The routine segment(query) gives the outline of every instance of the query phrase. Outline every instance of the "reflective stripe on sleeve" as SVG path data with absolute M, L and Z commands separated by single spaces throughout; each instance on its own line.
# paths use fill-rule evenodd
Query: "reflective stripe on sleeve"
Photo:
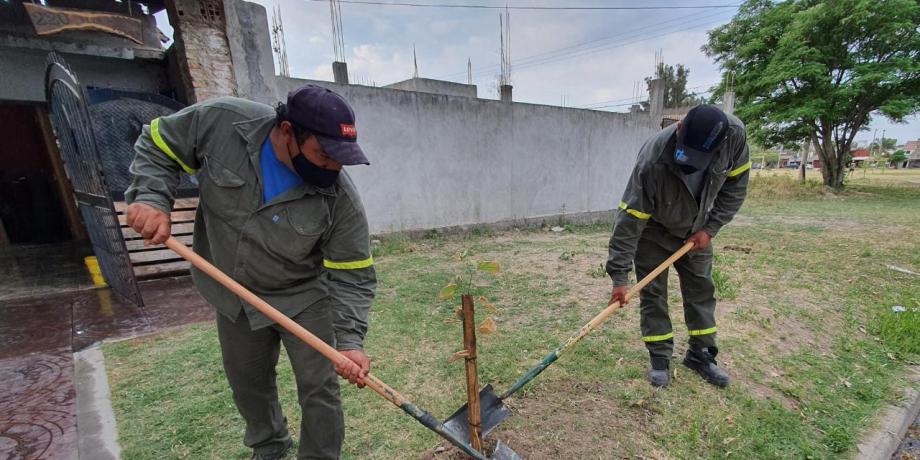
M 325 267 L 330 269 L 345 270 L 360 269 L 369 267 L 373 265 L 373 257 L 368 258 L 363 260 L 356 261 L 342 262 L 337 262 L 326 259 L 325 258 L 323 262 Z
M 170 158 L 176 162 L 187 173 L 191 175 L 196 173 L 197 170 L 190 167 L 181 160 L 171 149 L 161 136 L 159 130 L 160 117 L 155 119 L 150 122 L 150 131 L 154 144 Z
M 750 161 L 745 164 L 729 172 L 728 177 L 730 178 L 735 177 L 743 173 L 748 170 L 752 167 L 752 162 Z
M 634 209 L 630 209 L 625 202 L 620 202 L 619 208 L 639 219 L 644 220 L 649 220 L 652 216 L 651 214 L 645 213 Z

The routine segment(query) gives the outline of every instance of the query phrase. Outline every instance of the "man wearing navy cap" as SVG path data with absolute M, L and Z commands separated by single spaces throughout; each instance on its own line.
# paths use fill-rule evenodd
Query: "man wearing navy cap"
M 729 376 L 716 364 L 715 290 L 711 275 L 713 251 L 709 241 L 738 213 L 746 195 L 751 165 L 744 126 L 741 121 L 714 106 L 700 105 L 690 110 L 682 121 L 665 128 L 648 140 L 641 149 L 615 218 L 606 270 L 613 281 L 612 300 L 627 304 L 627 274 L 634 265 L 637 279 L 643 278 L 689 240 L 695 243 L 692 251 L 674 264 L 679 276 L 690 346 L 682 363 L 714 385 L 722 387 L 729 385 Z M 665 387 L 670 383 L 669 367 L 673 352 L 673 332 L 668 310 L 667 269 L 640 292 L 640 325 L 643 339 L 650 356 L 649 382 L 654 386 Z
M 127 223 L 153 244 L 163 243 L 170 233 L 170 213 L 181 171 L 196 175 L 201 193 L 192 242 L 195 251 L 286 315 L 352 359 L 353 364 L 339 368 L 206 275 L 192 268 L 193 281 L 203 296 L 217 311 L 217 327 L 224 368 L 238 409 L 246 424 L 243 442 L 253 450 L 253 459 L 282 459 L 293 445 L 277 395 L 275 371 L 282 341 L 292 364 L 302 413 L 298 459 L 338 459 L 345 430 L 336 373 L 361 387 L 371 365 L 363 350 L 368 314 L 377 287 L 365 213 L 356 188 L 342 166 L 370 164 L 358 143 L 354 111 L 337 93 L 311 84 L 290 92 L 286 103 L 274 108 L 238 98 L 219 98 L 196 104 L 172 115 L 154 119 L 135 143 L 136 157 L 130 169 L 135 178 L 125 195 L 129 204 Z

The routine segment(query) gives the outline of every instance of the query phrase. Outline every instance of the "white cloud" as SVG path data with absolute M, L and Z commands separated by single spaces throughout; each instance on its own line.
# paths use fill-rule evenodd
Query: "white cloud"
M 348 63 L 349 74 L 367 82 L 386 83 L 411 78 L 413 71 L 411 48 L 408 52 L 395 50 L 390 47 L 373 44 L 361 44 L 351 49 Z
M 331 81 L 333 78 L 332 64 L 330 63 L 317 65 L 314 69 L 310 77 L 311 78 L 316 80 L 320 80 Z

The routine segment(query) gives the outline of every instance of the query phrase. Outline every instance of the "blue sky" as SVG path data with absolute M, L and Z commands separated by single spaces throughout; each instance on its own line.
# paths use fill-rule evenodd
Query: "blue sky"
M 572 106 L 610 106 L 605 110 L 625 111 L 636 92 L 636 84 L 654 71 L 655 52 L 660 50 L 667 64 L 683 64 L 691 69 L 688 86 L 702 93 L 719 80 L 719 69 L 699 48 L 707 41 L 706 31 L 730 20 L 736 8 L 672 9 L 657 10 L 551 11 L 511 10 L 512 81 L 515 101 L 543 104 Z M 346 58 L 352 83 L 384 86 L 413 76 L 413 44 L 416 49 L 420 77 L 467 82 L 467 59 L 472 61 L 473 83 L 478 85 L 479 97 L 496 98 L 500 57 L 499 10 L 450 9 L 350 4 L 341 3 Z M 276 4 L 281 6 L 292 76 L 323 80 L 332 80 L 333 45 L 328 1 L 305 0 L 255 0 L 271 11 Z M 513 0 L 508 5 L 577 6 L 736 5 L 738 1 L 716 0 L 635 1 L 621 0 Z M 920 116 L 905 124 L 893 124 L 877 116 L 869 130 L 858 135 L 856 140 L 869 140 L 877 128 L 877 135 L 897 138 L 900 143 L 920 137 Z M 415 0 L 419 3 L 502 5 L 506 3 L 486 0 Z M 639 85 L 644 94 L 645 83 Z

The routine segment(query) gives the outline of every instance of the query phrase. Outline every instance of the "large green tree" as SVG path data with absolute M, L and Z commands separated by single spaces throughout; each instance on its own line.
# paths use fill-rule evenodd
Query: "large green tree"
M 745 122 L 752 137 L 763 145 L 775 145 L 813 138 L 820 158 L 825 185 L 838 188 L 843 185 L 846 161 L 854 138 L 859 131 L 866 129 L 874 114 L 880 114 L 894 121 L 900 121 L 920 110 L 920 4 L 917 0 L 747 0 L 732 21 L 709 32 L 709 43 L 702 49 L 723 68 L 722 92 L 732 83 L 736 96 L 736 114 Z

